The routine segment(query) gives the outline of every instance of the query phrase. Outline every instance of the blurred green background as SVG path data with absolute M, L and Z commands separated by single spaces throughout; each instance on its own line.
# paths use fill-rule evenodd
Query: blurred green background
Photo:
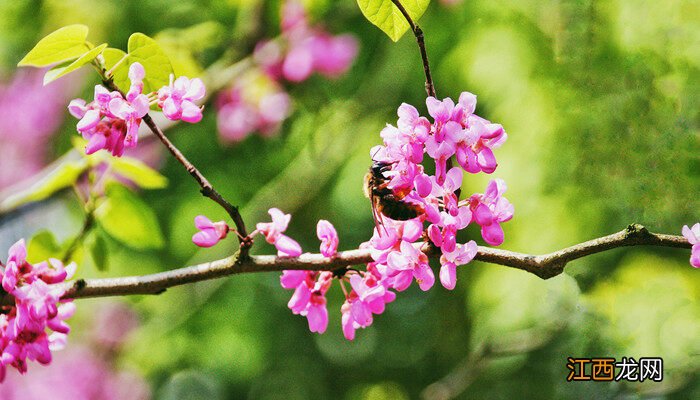
M 141 322 L 114 360 L 114 369 L 133 371 L 147 380 L 155 399 L 320 398 L 367 399 L 452 398 L 700 398 L 700 280 L 688 261 L 689 251 L 638 247 L 615 250 L 573 262 L 561 276 L 545 281 L 520 271 L 473 261 L 459 270 L 457 288 L 451 292 L 437 286 L 427 293 L 409 289 L 352 342 L 346 342 L 340 329 L 341 292 L 335 287 L 329 297 L 330 326 L 324 335 L 309 334 L 305 318 L 292 315 L 285 305 L 292 293 L 281 289 L 277 274 L 256 274 L 174 288 L 159 296 L 123 298 L 138 314 Z M 642 223 L 652 231 L 679 234 L 682 225 L 698 222 L 700 178 L 700 1 L 617 0 L 490 1 L 471 0 L 450 4 L 433 1 L 421 20 L 439 97 L 457 98 L 462 90 L 478 94 L 477 114 L 504 125 L 510 139 L 496 153 L 500 166 L 493 176 L 505 179 L 517 214 L 505 227 L 504 248 L 536 255 Z M 355 248 L 370 237 L 373 223 L 368 202 L 361 193 L 362 177 L 370 163 L 369 148 L 380 143 L 379 132 L 386 123 L 396 123 L 395 109 L 405 101 L 425 113 L 422 67 L 415 41 L 408 33 L 396 45 L 363 18 L 354 1 L 314 1 L 307 4 L 312 19 L 335 33 L 353 33 L 361 42 L 360 54 L 350 72 L 336 81 L 315 76 L 302 84 L 286 86 L 295 109 L 276 137 L 251 136 L 239 144 L 224 146 L 218 141 L 214 106 L 207 106 L 202 124 L 172 127 L 167 134 L 231 202 L 241 205 L 248 226 L 267 219 L 266 210 L 274 206 L 294 215 L 288 232 L 308 251 L 316 250 L 315 221 L 328 218 L 338 229 L 342 249 Z M 279 2 L 246 0 L 173 1 L 1 1 L 0 6 L 0 76 L 7 82 L 14 73 L 14 65 L 42 36 L 63 25 L 79 22 L 90 26 L 90 41 L 124 48 L 131 32 L 177 36 L 176 31 L 209 21 L 209 31 L 176 43 L 193 55 L 194 69 L 245 57 L 258 39 L 279 35 Z M 87 261 L 78 271 L 80 277 L 106 277 L 162 271 L 228 255 L 234 241 L 201 251 L 191 243 L 194 216 L 204 213 L 213 220 L 224 219 L 223 211 L 199 195 L 196 185 L 175 161 L 168 158 L 161 171 L 170 181 L 166 189 L 141 192 L 140 196 L 156 213 L 166 244 L 159 250 L 137 250 L 110 239 L 108 270 L 99 271 Z M 664 357 L 663 383 L 567 382 L 566 357 Z M 82 217 L 74 199 L 68 194 L 59 197 L 58 212 L 68 215 L 50 228 L 61 238 L 79 231 Z M 80 300 L 71 341 L 78 344 L 104 300 Z M 46 153 L 47 163 L 69 149 L 76 120 L 68 116 Z M 87 69 L 72 89 L 89 99 L 97 76 Z M 463 193 L 482 192 L 490 176 L 480 175 L 466 178 Z M 29 238 L 35 226 L 16 216 L 14 232 Z M 259 242 L 253 252 L 263 254 L 275 249 Z M 468 229 L 462 240 L 479 239 L 477 230 Z M 2 238 L 8 245 L 20 236 Z M 2 169 L 15 167 L 1 159 Z

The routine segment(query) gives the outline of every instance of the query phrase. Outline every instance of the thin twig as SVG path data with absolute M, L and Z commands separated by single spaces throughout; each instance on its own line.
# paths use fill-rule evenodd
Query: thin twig
M 153 133 L 165 146 L 168 150 L 197 182 L 201 188 L 202 195 L 209 198 L 221 206 L 229 215 L 233 221 L 239 234 L 239 240 L 241 247 L 240 259 L 247 259 L 249 249 L 252 245 L 252 241 L 248 236 L 244 222 L 237 206 L 234 206 L 226 200 L 222 196 L 207 179 L 182 153 L 167 137 L 164 133 L 153 120 L 148 113 L 142 119 Z M 111 79 L 104 79 L 103 84 L 110 90 L 119 92 L 123 94 Z
M 62 263 L 66 263 L 71 260 L 74 253 L 77 249 L 79 245 L 83 241 L 94 225 L 94 215 L 92 211 L 86 213 L 84 222 L 82 227 L 80 231 L 76 237 L 75 237 L 66 251 L 62 259 Z
M 431 73 L 426 49 L 424 41 L 424 35 L 422 30 L 412 19 L 405 8 L 399 0 L 392 0 L 393 4 L 398 8 L 408 23 L 417 41 L 422 59 L 424 71 L 426 79 L 425 86 L 426 91 L 429 96 L 436 97 L 436 93 Z
M 243 260 L 237 253 L 230 257 L 210 262 L 149 275 L 114 278 L 79 280 L 64 283 L 66 290 L 64 298 L 100 297 L 143 294 L 160 294 L 170 287 L 242 273 L 265 272 L 288 270 L 328 270 L 333 271 L 351 266 L 371 262 L 372 258 L 368 249 L 357 249 L 338 253 L 336 257 L 328 258 L 320 254 L 304 254 L 299 257 L 253 256 Z M 690 243 L 682 236 L 652 233 L 641 225 L 633 224 L 626 229 L 617 233 L 578 244 L 552 253 L 541 255 L 530 255 L 511 251 L 479 246 L 475 260 L 497 264 L 529 272 L 543 279 L 548 279 L 561 274 L 568 262 L 589 255 L 620 247 L 644 245 L 678 248 L 691 248 Z M 429 255 L 436 255 L 438 250 L 433 248 L 428 248 L 423 250 Z M 6 295 L 1 304 L 11 304 L 13 300 Z

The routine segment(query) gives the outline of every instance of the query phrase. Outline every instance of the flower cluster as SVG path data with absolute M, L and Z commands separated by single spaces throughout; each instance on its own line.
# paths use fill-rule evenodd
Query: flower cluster
M 65 290 L 56 284 L 60 283 L 71 277 L 75 271 L 75 263 L 65 266 L 58 260 L 54 259 L 33 265 L 27 262 L 25 242 L 21 240 L 10 248 L 7 263 L 0 268 L 3 291 L 14 298 L 14 305 L 2 307 L 0 314 L 0 382 L 4 379 L 7 366 L 12 366 L 24 374 L 27 370 L 27 360 L 36 361 L 42 364 L 50 364 L 52 357 L 51 352 L 63 348 L 70 328 L 64 321 L 74 313 L 75 307 L 71 300 L 60 300 Z M 49 334 L 46 329 L 53 331 Z
M 399 106 L 397 126 L 388 125 L 381 133 L 384 144 L 371 149 L 373 162 L 369 192 L 373 202 L 377 226 L 371 239 L 360 247 L 370 250 L 372 259 L 365 271 L 347 270 L 339 280 L 346 299 L 340 310 L 343 335 L 349 340 L 354 339 L 356 330 L 371 325 L 374 315 L 383 313 L 386 305 L 394 300 L 397 293 L 405 290 L 415 281 L 424 292 L 433 287 L 436 279 L 425 251 L 432 247 L 440 252 L 439 280 L 444 288 L 455 289 L 457 267 L 469 263 L 477 254 L 477 242 L 458 243 L 456 234 L 472 223 L 480 225 L 482 238 L 490 245 L 500 245 L 505 238 L 501 224 L 513 218 L 513 207 L 503 195 L 507 188 L 502 179 L 491 179 L 484 193 L 476 193 L 461 201 L 460 196 L 464 172 L 492 174 L 498 165 L 493 150 L 503 144 L 507 136 L 501 125 L 494 124 L 474 114 L 477 97 L 465 91 L 456 105 L 449 97 L 441 101 L 429 96 L 426 102 L 432 121 L 420 115 L 415 107 L 405 104 Z M 334 276 L 331 272 L 285 271 L 281 278 L 282 287 L 296 290 L 288 305 L 295 314 L 307 315 L 311 331 L 322 333 L 328 324 L 325 295 Z M 331 243 L 337 249 L 337 234 L 330 224 L 320 220 L 317 231 L 323 256 L 332 257 L 326 250 Z M 426 153 L 435 164 L 435 174 L 430 176 L 422 165 Z M 461 167 L 450 167 L 453 157 Z M 350 291 L 345 286 L 346 282 L 350 284 Z
M 165 116 L 172 120 L 182 120 L 188 122 L 198 122 L 202 119 L 201 109 L 194 102 L 203 98 L 205 91 L 203 83 L 197 78 L 190 80 L 183 76 L 174 81 L 172 75 L 170 85 L 162 88 L 156 93 L 143 94 L 145 73 L 143 66 L 136 61 L 129 68 L 130 89 L 125 95 L 118 91 L 110 91 L 100 84 L 95 86 L 93 102 L 87 103 L 82 99 L 73 99 L 67 108 L 71 114 L 80 120 L 77 125 L 77 130 L 88 142 L 85 150 L 88 155 L 103 149 L 108 151 L 114 156 L 119 157 L 123 155 L 126 148 L 136 147 L 138 140 L 138 132 L 142 119 L 148 112 L 152 101 L 162 108 Z
M 232 86 L 221 92 L 216 101 L 217 115 L 217 125 L 221 138 L 224 142 L 233 143 L 241 141 L 252 132 L 257 132 L 266 137 L 273 135 L 277 132 L 281 124 L 291 114 L 291 100 L 280 84 L 275 80 L 257 70 L 252 70 L 234 82 Z
M 307 79 L 315 72 L 330 78 L 336 78 L 347 71 L 357 54 L 358 48 L 357 40 L 351 35 L 343 35 L 333 36 L 320 27 L 310 25 L 305 10 L 300 2 L 293 0 L 289 0 L 283 4 L 281 26 L 282 31 L 281 40 L 263 41 L 257 44 L 254 54 L 254 59 L 268 75 L 277 79 L 284 79 L 291 82 L 301 82 Z
M 683 236 L 685 237 L 692 246 L 690 261 L 691 265 L 696 268 L 700 268 L 700 223 L 697 223 L 690 228 L 687 225 L 683 226 L 682 231 Z
M 218 113 L 218 126 L 223 142 L 239 142 L 256 130 L 264 136 L 271 136 L 277 132 L 281 123 L 291 114 L 291 104 L 289 96 L 283 89 L 281 82 L 299 83 L 307 79 L 316 72 L 328 78 L 337 78 L 346 72 L 352 64 L 358 52 L 358 42 L 352 35 L 332 35 L 319 26 L 311 26 L 301 2 L 290 0 L 283 3 L 281 17 L 281 35 L 278 39 L 261 41 L 256 46 L 253 56 L 256 68 L 241 77 L 228 89 L 222 92 L 216 102 Z

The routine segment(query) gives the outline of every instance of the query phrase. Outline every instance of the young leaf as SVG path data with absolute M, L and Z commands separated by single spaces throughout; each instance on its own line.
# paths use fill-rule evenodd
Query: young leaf
M 106 200 L 99 205 L 95 212 L 96 219 L 100 225 L 109 235 L 131 247 L 139 249 L 161 248 L 164 243 L 163 236 L 156 217 L 152 209 L 128 189 L 116 184 L 108 186 L 106 193 Z
M 129 65 L 138 62 L 145 68 L 144 89 L 144 93 L 156 91 L 162 87 L 169 84 L 170 74 L 174 73 L 171 63 L 168 57 L 157 42 L 153 39 L 141 33 L 135 33 L 130 36 L 128 43 Z
M 358 6 L 365 17 L 374 25 L 378 27 L 383 31 L 395 42 L 399 40 L 406 31 L 410 29 L 410 26 L 401 12 L 393 3 L 391 0 L 357 0 Z M 401 0 L 401 2 L 415 24 L 418 21 L 428 7 L 430 0 Z
M 44 67 L 55 63 L 59 63 L 75 59 L 79 57 L 89 49 L 86 43 L 86 39 L 88 34 L 88 26 L 77 24 L 64 27 L 57 30 L 40 40 L 37 44 L 18 64 L 18 66 L 25 66 Z
M 138 159 L 127 157 L 116 158 L 112 157 L 110 160 L 110 164 L 113 172 L 133 182 L 141 188 L 150 189 L 166 188 L 168 182 L 167 178 Z
M 74 71 L 91 62 L 107 47 L 106 43 L 86 52 L 77 59 L 71 63 L 67 63 L 59 65 L 51 69 L 44 74 L 43 84 L 46 85 L 51 82 Z
M 78 160 L 61 160 L 54 169 L 42 177 L 27 189 L 16 193 L 8 197 L 0 203 L 0 208 L 13 207 L 31 202 L 43 200 L 59 190 L 69 187 L 75 182 L 81 174 L 87 170 L 88 166 L 87 160 L 83 158 Z
M 61 258 L 63 255 L 62 249 L 52 232 L 45 230 L 41 230 L 30 239 L 27 250 L 27 258 L 30 263 L 37 263 L 48 260 L 50 258 Z

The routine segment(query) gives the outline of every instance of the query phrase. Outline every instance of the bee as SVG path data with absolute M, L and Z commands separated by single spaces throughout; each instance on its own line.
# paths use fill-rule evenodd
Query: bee
M 395 192 L 387 187 L 390 181 L 383 174 L 391 169 L 391 164 L 386 162 L 374 161 L 364 179 L 365 183 L 364 188 L 365 195 L 371 200 L 372 205 L 373 217 L 377 226 L 381 225 L 381 216 L 383 215 L 391 219 L 403 221 L 412 219 L 424 213 L 424 209 L 421 205 L 408 202 L 404 199 L 410 191 Z

